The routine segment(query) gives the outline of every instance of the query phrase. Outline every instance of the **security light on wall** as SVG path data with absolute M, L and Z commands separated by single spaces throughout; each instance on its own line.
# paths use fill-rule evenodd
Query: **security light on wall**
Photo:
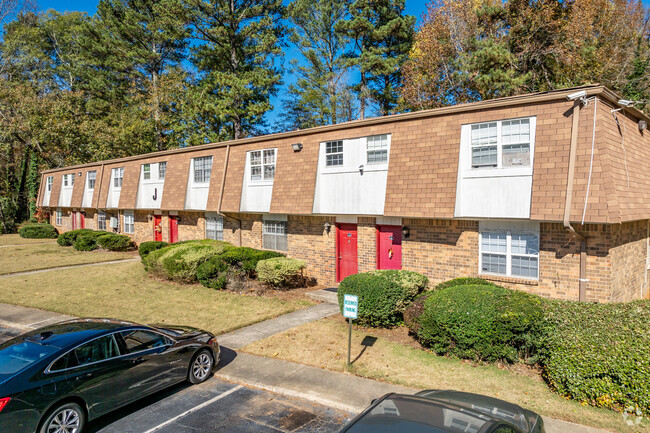
M 295 143 L 291 145 L 294 152 L 298 152 L 302 150 L 303 146 L 302 143 Z
M 587 94 L 585 90 L 582 90 L 577 92 L 569 94 L 566 96 L 567 100 L 572 101 L 580 99 L 586 98 Z
M 401 233 L 402 231 L 402 236 L 404 239 L 408 239 L 410 236 L 410 232 L 409 228 L 405 226 L 405 227 L 402 228 Z
M 331 224 L 329 222 L 325 222 L 323 226 L 326 233 L 329 234 L 331 229 Z
M 78 176 L 81 177 L 82 176 L 82 172 L 78 172 Z

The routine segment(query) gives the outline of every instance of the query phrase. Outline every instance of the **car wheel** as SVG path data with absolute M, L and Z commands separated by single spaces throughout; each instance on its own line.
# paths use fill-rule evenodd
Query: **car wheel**
M 81 407 L 75 403 L 67 403 L 57 407 L 48 414 L 41 426 L 40 433 L 81 433 L 84 427 L 85 421 L 85 413 Z
M 213 359 L 208 350 L 203 349 L 196 353 L 192 360 L 188 373 L 188 379 L 190 383 L 195 384 L 202 383 L 208 379 L 212 370 L 213 364 Z

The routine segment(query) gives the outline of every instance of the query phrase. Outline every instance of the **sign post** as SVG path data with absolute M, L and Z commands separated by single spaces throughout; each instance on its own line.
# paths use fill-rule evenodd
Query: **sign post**
M 356 319 L 358 314 L 358 296 L 345 294 L 344 296 L 343 311 L 343 317 L 348 318 L 349 324 L 348 349 L 347 365 L 351 365 L 351 333 L 352 319 Z

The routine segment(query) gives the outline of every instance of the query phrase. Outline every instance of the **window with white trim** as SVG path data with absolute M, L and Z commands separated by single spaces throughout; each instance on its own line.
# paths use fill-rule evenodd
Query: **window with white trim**
M 506 231 L 491 230 L 480 232 L 480 272 L 484 274 L 491 274 L 525 278 L 537 279 L 539 274 L 539 234 L 525 231 Z
M 249 158 L 251 173 L 251 181 L 273 180 L 275 171 L 276 161 L 276 149 L 266 149 L 262 150 L 250 152 Z
M 68 187 L 69 183 L 68 179 L 68 175 L 63 175 L 62 177 L 63 187 Z
M 212 156 L 193 158 L 194 174 L 194 183 L 209 183 L 211 174 L 212 162 Z
M 474 124 L 471 127 L 471 168 L 498 168 L 529 167 L 531 162 L 531 127 L 529 118 Z
M 327 142 L 325 144 L 326 167 L 339 166 L 343 166 L 343 140 Z
M 119 168 L 112 168 L 113 187 L 116 188 L 121 188 L 123 183 L 124 170 L 124 166 Z
M 74 184 L 75 179 L 75 175 L 74 174 L 70 174 L 67 176 L 70 176 L 70 186 L 72 187 Z
M 92 189 L 91 190 L 95 188 L 96 178 L 97 171 L 91 171 L 87 173 L 88 189 Z
M 98 214 L 98 230 L 106 230 L 106 213 L 101 211 L 99 211 Z
M 143 164 L 142 166 L 143 176 L 143 180 L 150 180 L 151 178 L 151 164 Z
M 286 221 L 263 220 L 263 248 L 267 249 L 283 251 L 287 251 L 287 225 Z
M 124 212 L 124 232 L 130 234 L 134 233 L 134 215 L 131 211 L 131 213 Z
M 218 215 L 211 216 L 206 216 L 205 238 L 208 239 L 219 240 L 223 240 L 223 217 Z
M 62 226 L 62 211 L 59 209 L 57 209 L 55 215 L 55 225 L 60 226 Z
M 52 176 L 50 176 L 46 178 L 46 190 L 49 192 L 53 191 L 52 190 L 54 177 Z
M 367 137 L 367 164 L 377 164 L 386 163 L 388 160 L 388 135 L 378 135 L 374 136 Z
M 166 168 L 167 162 L 160 162 L 158 165 L 159 176 L 158 177 L 159 180 L 164 180 L 165 178 L 166 172 Z

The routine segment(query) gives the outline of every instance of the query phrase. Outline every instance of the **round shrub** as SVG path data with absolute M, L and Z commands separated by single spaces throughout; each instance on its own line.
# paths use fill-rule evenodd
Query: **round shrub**
M 296 287 L 304 283 L 303 270 L 306 264 L 305 261 L 301 260 L 283 257 L 277 257 L 258 261 L 256 268 L 256 272 L 258 280 L 264 283 L 278 288 L 289 287 Z
M 216 255 L 211 257 L 199 266 L 196 273 L 198 281 L 205 287 L 221 290 L 226 288 L 228 280 L 230 266 L 222 259 L 220 255 Z
M 18 230 L 19 235 L 23 238 L 48 239 L 54 239 L 58 237 L 58 232 L 56 228 L 50 224 L 46 223 L 31 223 L 25 225 Z
M 169 243 L 161 241 L 148 241 L 140 244 L 138 250 L 140 257 L 143 258 L 151 252 L 165 247 L 169 245 Z
M 560 394 L 586 404 L 631 412 L 638 410 L 646 415 L 650 415 L 650 300 L 615 304 L 600 304 L 564 301 L 549 301 L 545 303 L 548 331 L 542 345 L 544 349 L 541 355 L 544 376 L 551 388 Z
M 104 234 L 98 237 L 96 240 L 97 245 L 102 248 L 111 251 L 128 251 L 132 249 L 134 245 L 130 237 L 125 235 L 121 235 L 108 233 L 109 234 Z
M 413 301 L 405 310 L 403 314 L 404 323 L 409 329 L 413 334 L 417 334 L 420 326 L 416 319 L 421 316 L 424 311 L 424 305 L 426 301 L 434 292 L 433 290 L 430 290 L 424 293 L 423 293 L 417 297 Z
M 61 233 L 57 238 L 57 243 L 61 246 L 72 246 L 76 240 L 77 236 L 84 234 L 91 233 L 94 231 L 90 229 L 79 229 Z
M 432 349 L 436 354 L 447 354 L 469 359 L 492 362 L 499 361 L 515 362 L 521 358 L 531 359 L 534 355 L 542 332 L 543 314 L 542 299 L 534 295 L 493 285 L 458 285 L 432 291 L 425 301 L 422 314 L 412 320 L 419 326 L 410 328 L 422 345 Z
M 497 286 L 497 285 L 489 281 L 480 278 L 470 277 L 461 277 L 463 278 L 458 278 L 446 281 L 437 285 L 435 289 L 443 289 L 456 286 L 463 285 L 470 285 L 493 286 Z
M 250 277 L 250 278 L 254 277 L 257 264 L 260 260 L 264 260 L 279 257 L 284 257 L 283 254 L 272 251 L 257 250 L 249 247 L 234 247 L 221 256 L 222 259 L 231 267 L 234 272 L 241 272 L 243 276 Z
M 229 244 L 221 241 L 207 240 L 199 240 L 173 244 L 151 252 L 143 258 L 146 270 L 151 273 L 160 277 L 179 282 L 190 283 L 197 281 L 197 270 L 199 266 L 213 256 L 222 254 L 228 249 Z
M 77 236 L 75 241 L 73 245 L 74 249 L 80 251 L 89 251 L 93 250 L 97 248 L 97 239 L 101 236 L 111 234 L 105 231 L 92 231 L 87 233 L 82 233 Z
M 406 284 L 406 288 L 399 284 L 405 281 L 411 282 L 417 280 L 410 274 L 403 278 L 393 273 L 374 271 L 373 272 L 363 273 L 348 276 L 339 284 L 338 295 L 339 306 L 342 310 L 344 294 L 357 295 L 359 299 L 358 320 L 360 324 L 379 327 L 387 327 L 396 325 L 402 321 L 402 313 L 417 294 L 413 292 L 413 284 Z M 403 273 L 411 271 L 393 271 L 397 273 Z M 414 285 L 420 287 L 421 283 Z

